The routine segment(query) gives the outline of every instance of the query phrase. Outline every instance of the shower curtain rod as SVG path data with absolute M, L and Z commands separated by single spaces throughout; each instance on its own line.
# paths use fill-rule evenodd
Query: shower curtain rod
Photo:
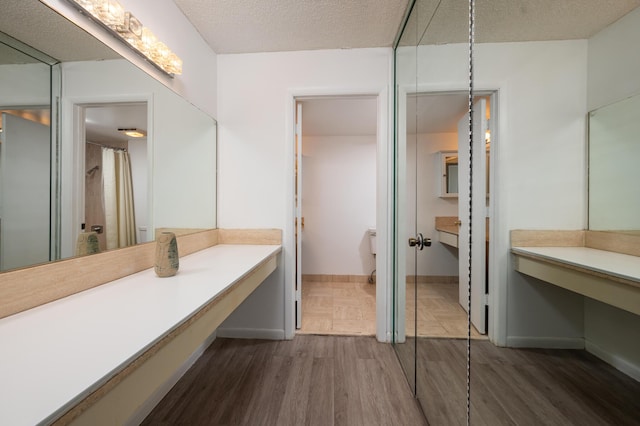
M 115 147 L 99 143 L 88 141 L 85 142 L 88 144 L 90 144 L 98 146 L 105 148 L 109 148 L 115 150 L 127 151 L 127 148 L 125 148 Z

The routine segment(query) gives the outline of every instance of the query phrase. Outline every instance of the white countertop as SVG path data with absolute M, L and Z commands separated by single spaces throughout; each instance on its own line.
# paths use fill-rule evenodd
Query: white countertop
M 552 261 L 564 263 L 580 268 L 637 282 L 640 282 L 640 257 L 623 254 L 586 247 L 512 247 L 512 253 L 533 256 Z
M 261 263 L 281 251 L 280 245 L 218 245 L 180 258 L 180 269 L 175 277 L 158 278 L 152 268 L 100 286 L 0 320 L 0 425 L 31 425 L 57 418 L 171 331 L 178 326 Z

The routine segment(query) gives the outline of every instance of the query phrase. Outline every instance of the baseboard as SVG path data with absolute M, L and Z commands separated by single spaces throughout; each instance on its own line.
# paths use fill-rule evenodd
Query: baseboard
M 406 275 L 406 284 L 412 284 L 417 282 L 419 284 L 459 284 L 459 276 L 453 276 L 419 275 L 418 276 L 412 275 Z
M 329 282 L 352 283 L 368 283 L 369 279 L 371 278 L 371 274 L 363 275 L 346 275 L 324 274 L 303 274 L 302 279 L 303 283 L 308 282 Z
M 640 365 L 634 364 L 625 359 L 620 357 L 617 355 L 607 351 L 599 346 L 586 340 L 585 342 L 585 349 L 589 352 L 620 371 L 638 381 L 640 381 Z
M 251 339 L 280 340 L 285 340 L 285 333 L 283 329 L 265 329 L 243 328 L 219 328 L 217 332 L 217 337 L 226 338 Z
M 201 356 L 205 351 L 215 340 L 217 336 L 216 331 L 208 337 L 180 367 L 175 371 L 173 375 L 154 392 L 130 417 L 125 424 L 127 426 L 138 426 L 151 412 L 164 397 Z
M 533 337 L 507 336 L 507 347 L 522 348 L 534 348 L 557 349 L 585 349 L 585 340 L 582 338 L 568 338 L 546 337 Z

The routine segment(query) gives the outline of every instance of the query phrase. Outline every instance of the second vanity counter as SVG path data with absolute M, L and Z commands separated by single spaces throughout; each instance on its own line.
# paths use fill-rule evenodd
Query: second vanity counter
M 276 268 L 281 245 L 232 245 L 220 244 L 181 258 L 179 272 L 175 277 L 158 278 L 151 268 L 73 295 L 5 318 L 0 320 L 0 339 L 2 346 L 0 353 L 0 424 L 25 425 L 52 422 L 99 388 L 164 339 L 171 338 L 182 326 L 187 325 L 203 311 L 225 311 L 218 316 L 222 318 Z M 252 280 L 252 284 L 239 293 L 235 290 Z
M 517 271 L 574 292 L 622 309 L 640 315 L 640 257 L 630 254 L 616 252 L 600 248 L 599 241 L 605 238 L 614 239 L 621 237 L 585 231 L 512 231 L 512 252 L 514 256 L 514 266 Z M 625 246 L 629 238 L 623 236 L 622 244 L 613 244 L 619 246 Z

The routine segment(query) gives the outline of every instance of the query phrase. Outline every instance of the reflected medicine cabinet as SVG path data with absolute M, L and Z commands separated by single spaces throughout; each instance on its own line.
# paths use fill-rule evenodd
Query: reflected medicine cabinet
M 441 151 L 437 154 L 439 155 L 440 171 L 440 197 L 449 198 L 458 197 L 458 155 L 457 151 Z
M 439 167 L 440 176 L 439 180 L 440 184 L 439 197 L 444 198 L 458 198 L 458 151 L 439 151 L 438 153 L 440 169 Z M 486 155 L 487 159 L 486 174 L 486 182 L 487 198 L 489 195 L 489 166 L 490 152 L 487 144 Z

